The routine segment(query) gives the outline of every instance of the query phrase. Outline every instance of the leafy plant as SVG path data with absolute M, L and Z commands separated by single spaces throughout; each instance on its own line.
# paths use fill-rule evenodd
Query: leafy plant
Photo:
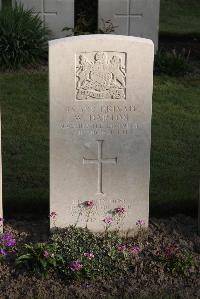
M 158 256 L 160 262 L 161 262 L 165 265 L 165 269 L 172 272 L 173 273 L 177 273 L 184 274 L 188 269 L 194 265 L 194 262 L 192 257 L 188 252 L 180 250 L 179 248 L 174 245 L 170 245 L 165 248 L 157 252 L 157 256 Z
M 177 256 L 173 256 L 167 263 L 167 266 L 172 273 L 176 272 L 177 273 L 185 273 L 189 268 L 193 266 L 194 262 L 193 263 L 193 259 L 191 255 L 187 253 L 183 253 Z
M 98 1 L 96 0 L 83 0 L 79 1 L 75 1 L 75 24 L 77 24 L 78 20 L 79 19 L 81 15 L 83 15 L 85 19 L 87 24 L 87 28 L 86 31 L 90 32 L 94 32 L 97 30 L 98 16 Z
M 58 265 L 63 263 L 63 261 L 62 256 L 59 255 L 54 253 L 55 251 L 55 246 L 51 244 L 41 243 L 37 243 L 35 244 L 25 244 L 23 249 L 23 253 L 18 255 L 16 262 L 17 265 L 25 266 L 27 269 L 37 273 L 41 273 L 46 274 L 49 269 L 52 268 L 56 268 Z
M 160 74 L 162 73 L 171 76 L 182 76 L 189 72 L 191 69 L 189 62 L 190 50 L 187 54 L 185 49 L 184 48 L 181 52 L 177 52 L 175 49 L 170 52 L 165 51 L 160 49 L 157 53 L 155 57 L 155 65 L 154 70 L 155 68 L 155 73 Z
M 74 28 L 68 27 L 64 27 L 62 31 L 66 31 L 70 33 L 67 34 L 67 36 L 78 35 L 98 34 L 108 34 L 114 32 L 114 31 L 116 27 L 112 24 L 111 20 L 104 21 L 102 18 L 102 28 L 97 29 L 93 30 L 92 29 L 90 26 L 90 24 L 87 20 L 84 14 L 80 14 L 79 18 L 77 20 L 76 24 Z
M 49 31 L 46 28 L 38 15 L 33 15 L 33 10 L 24 10 L 23 5 L 15 5 L 14 8 L 10 8 L 4 9 L 0 11 L 0 68 L 4 70 L 6 69 L 10 70 L 17 69 L 21 67 L 34 66 L 42 60 L 47 59 L 47 43 Z
M 86 228 L 84 229 L 71 226 L 71 227 L 64 229 L 63 231 L 54 233 L 52 237 L 51 242 L 56 245 L 57 253 L 62 256 L 65 262 L 59 269 L 66 277 L 77 279 L 83 278 L 92 279 L 101 277 L 104 278 L 116 275 L 118 276 L 126 273 L 136 262 L 135 258 L 139 253 L 137 246 L 133 246 L 130 244 L 122 244 L 126 241 L 115 232 L 107 232 L 107 234 L 95 234 L 91 232 Z

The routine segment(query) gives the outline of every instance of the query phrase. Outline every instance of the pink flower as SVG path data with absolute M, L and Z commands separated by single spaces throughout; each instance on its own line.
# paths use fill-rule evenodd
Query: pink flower
M 43 254 L 43 256 L 47 258 L 48 256 L 49 258 L 49 253 L 46 249 Z
M 145 225 L 145 221 L 141 219 L 139 219 L 138 221 L 137 219 L 136 225 L 140 227 L 144 226 Z
M 81 270 L 83 266 L 79 260 L 74 260 L 76 261 L 72 261 L 69 265 L 70 269 L 73 271 L 80 271 Z
M 126 245 L 122 244 L 121 244 L 117 246 L 117 250 L 122 252 L 123 251 L 127 250 L 126 249 Z
M 141 252 L 141 248 L 140 247 L 136 245 L 137 246 L 132 246 L 134 247 L 130 248 L 130 252 L 135 255 L 139 254 Z
M 111 225 L 113 221 L 113 218 L 110 216 L 108 216 L 104 218 L 103 221 L 106 225 Z
M 94 205 L 94 201 L 90 200 L 92 201 L 86 201 L 84 202 L 84 206 L 88 208 L 93 208 L 95 204 Z
M 120 215 L 118 216 L 122 216 L 125 212 L 125 208 L 123 207 L 119 207 L 114 209 L 115 214 Z
M 5 250 L 4 249 L 0 249 L 0 255 L 6 256 L 7 254 Z
M 49 216 L 50 216 L 50 219 L 51 217 L 54 221 L 56 219 L 57 213 L 53 211 L 54 212 L 51 212 Z
M 85 252 L 84 255 L 86 257 L 90 260 L 94 258 L 94 254 L 91 252 Z

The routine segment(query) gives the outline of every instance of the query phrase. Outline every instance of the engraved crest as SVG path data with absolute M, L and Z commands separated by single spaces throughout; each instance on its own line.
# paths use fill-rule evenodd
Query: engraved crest
M 94 52 L 90 53 L 83 53 L 77 56 L 76 77 L 76 96 L 77 100 L 124 100 L 126 97 L 126 53 L 104 52 Z

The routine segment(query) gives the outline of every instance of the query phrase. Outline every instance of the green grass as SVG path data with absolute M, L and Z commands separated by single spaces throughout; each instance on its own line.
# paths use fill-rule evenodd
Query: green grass
M 1 89 L 0 101 L 2 108 L 2 120 L 3 126 L 2 130 L 3 138 L 3 189 L 4 199 L 6 203 L 5 208 L 21 209 L 23 205 L 17 203 L 25 203 L 24 209 L 32 210 L 33 206 L 37 209 L 39 205 L 41 211 L 47 207 L 48 191 L 48 135 L 48 80 L 46 72 L 31 73 L 27 73 L 5 74 L 0 76 L 0 91 Z
M 196 33 L 200 34 L 200 0 L 161 0 L 160 7 L 160 33 L 181 34 L 187 34 Z
M 3 192 L 6 210 L 13 211 L 28 211 L 47 212 L 48 206 L 49 175 L 48 122 L 48 77 L 46 71 L 0 74 L 0 102 L 2 107 L 3 127 Z M 169 214 L 169 210 L 192 211 L 196 208 L 198 197 L 198 188 L 200 157 L 199 145 L 200 141 L 200 107 L 199 103 L 200 93 L 200 77 L 181 78 L 177 79 L 163 76 L 156 76 L 154 82 L 153 112 L 152 127 L 152 146 L 150 202 L 151 212 L 165 211 Z
M 159 206 L 161 210 L 169 212 L 169 209 L 179 211 L 183 210 L 194 211 L 196 205 L 198 200 L 198 190 L 200 174 L 200 156 L 199 152 L 200 138 L 200 106 L 199 102 L 200 94 L 200 77 L 187 78 L 183 79 L 163 77 L 156 77 L 154 83 L 153 111 L 152 128 L 152 148 L 151 171 L 151 201 L 154 206 Z

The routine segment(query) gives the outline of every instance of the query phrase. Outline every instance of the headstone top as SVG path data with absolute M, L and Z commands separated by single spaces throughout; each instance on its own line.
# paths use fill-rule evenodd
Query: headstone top
M 155 50 L 157 50 L 158 44 L 159 18 L 160 0 L 99 0 L 99 27 L 102 28 L 102 20 L 111 20 L 114 27 L 114 34 L 143 37 L 153 40 L 155 46 Z
M 123 39 L 123 41 L 132 42 L 133 44 L 133 42 L 141 44 L 141 43 L 153 45 L 153 41 L 149 39 L 132 36 L 119 35 L 103 34 L 94 34 L 90 35 L 85 35 L 73 36 L 62 38 L 51 40 L 48 42 L 50 47 L 53 46 L 60 45 L 63 43 L 73 43 L 77 41 L 78 42 L 90 40 L 100 41 L 102 40 L 106 42 L 106 40 L 110 40 L 110 39 L 118 41 Z

